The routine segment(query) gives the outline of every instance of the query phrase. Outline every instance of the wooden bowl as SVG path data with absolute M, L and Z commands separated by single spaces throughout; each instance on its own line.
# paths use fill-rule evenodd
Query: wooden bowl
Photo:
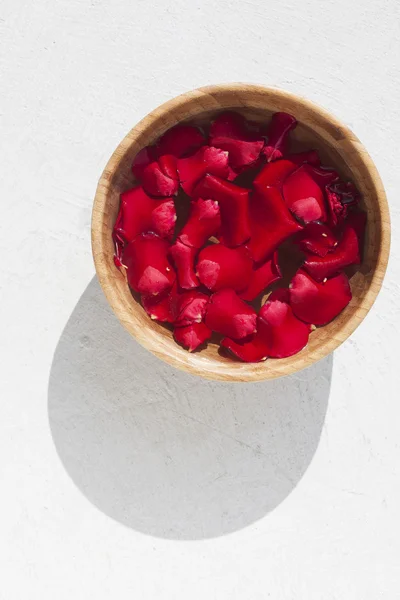
M 201 88 L 181 95 L 154 110 L 132 129 L 112 155 L 100 179 L 94 202 L 92 220 L 92 250 L 98 278 L 111 307 L 122 323 L 137 341 L 159 358 L 176 367 L 206 378 L 224 381 L 258 381 L 288 375 L 307 367 L 329 354 L 350 336 L 369 311 L 380 289 L 387 265 L 390 242 L 390 220 L 385 192 L 377 170 L 365 149 L 354 134 L 327 112 L 305 99 L 277 89 L 245 84 L 228 84 Z M 240 363 L 220 355 L 217 345 L 209 343 L 206 349 L 191 354 L 175 343 L 170 330 L 149 318 L 142 307 L 133 297 L 123 276 L 114 265 L 111 234 L 118 210 L 120 193 L 133 185 L 134 181 L 130 167 L 133 159 L 141 148 L 152 143 L 169 128 L 183 121 L 202 123 L 210 122 L 220 109 L 233 109 L 254 120 L 267 121 L 275 111 L 284 111 L 293 114 L 300 123 L 291 135 L 294 149 L 317 148 L 324 164 L 334 166 L 342 176 L 352 179 L 363 195 L 363 204 L 368 213 L 368 222 L 363 265 L 351 278 L 353 299 L 346 309 L 329 325 L 317 329 L 311 334 L 308 346 L 297 355 L 284 359 L 270 359 L 262 363 L 250 364 Z

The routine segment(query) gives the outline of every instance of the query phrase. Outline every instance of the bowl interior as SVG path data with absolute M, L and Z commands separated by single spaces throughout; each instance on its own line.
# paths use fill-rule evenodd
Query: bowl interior
M 92 234 L 94 257 L 99 280 L 114 311 L 128 330 L 146 347 L 163 360 L 196 374 L 215 379 L 244 381 L 268 379 L 295 372 L 327 355 L 351 334 L 367 313 L 379 290 L 386 266 L 389 241 L 389 222 L 384 191 L 373 163 L 356 137 L 327 113 L 307 101 L 277 90 L 253 86 L 239 86 L 204 88 L 176 98 L 151 113 L 128 134 L 110 160 L 100 180 L 94 205 Z M 335 167 L 342 177 L 353 180 L 362 194 L 362 206 L 368 214 L 364 259 L 361 268 L 352 275 L 350 280 L 353 298 L 348 307 L 330 324 L 317 329 L 311 334 L 308 346 L 297 355 L 284 359 L 272 359 L 256 364 L 243 364 L 221 355 L 217 344 L 209 343 L 205 349 L 191 354 L 176 344 L 169 329 L 151 320 L 129 290 L 125 278 L 114 266 L 111 233 L 118 211 L 120 194 L 136 183 L 129 166 L 140 148 L 154 142 L 165 131 L 177 123 L 187 121 L 205 126 L 223 109 L 237 110 L 252 121 L 266 122 L 275 111 L 285 111 L 294 115 L 300 123 L 291 135 L 293 152 L 313 148 L 318 150 L 324 165 Z

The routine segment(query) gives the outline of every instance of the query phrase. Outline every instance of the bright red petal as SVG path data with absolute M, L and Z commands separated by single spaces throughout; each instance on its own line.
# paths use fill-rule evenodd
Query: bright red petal
M 194 351 L 211 337 L 212 331 L 202 322 L 200 323 L 196 323 L 183 327 L 176 327 L 174 330 L 174 337 L 176 342 L 180 344 L 190 352 Z
M 170 254 L 175 265 L 177 272 L 178 283 L 182 289 L 189 289 L 199 287 L 199 281 L 195 273 L 194 263 L 198 250 L 195 248 L 184 244 L 178 239 L 174 245 L 170 249 Z
M 213 244 L 202 249 L 199 255 L 197 265 L 197 271 L 200 281 L 209 289 L 214 292 L 223 289 L 230 288 L 234 290 L 243 290 L 249 283 L 253 268 L 253 261 L 249 252 L 245 247 L 233 248 L 229 248 L 222 244 Z
M 127 268 L 127 276 L 130 287 L 142 294 L 147 296 L 151 295 L 155 296 L 163 293 L 172 287 L 175 279 L 175 274 L 168 260 L 167 256 L 169 248 L 169 243 L 156 235 L 151 233 L 139 235 L 125 247 L 122 258 L 122 262 Z
M 300 269 L 296 274 L 292 280 L 290 288 L 290 304 L 295 315 L 304 322 L 316 325 L 325 325 L 334 319 L 347 305 L 350 301 L 352 297 L 351 291 L 348 279 L 345 274 L 341 273 L 329 279 L 324 283 L 318 283 L 305 271 Z
M 248 305 L 237 296 L 236 292 L 230 289 L 226 289 L 217 292 L 212 295 L 206 311 L 205 322 L 208 327 L 216 332 L 233 339 L 240 339 L 252 334 L 256 331 L 256 313 L 253 308 Z
M 194 197 L 211 199 L 215 200 L 219 203 L 221 219 L 221 233 L 225 244 L 230 247 L 240 246 L 249 239 L 250 235 L 248 208 L 248 197 L 249 193 L 247 189 L 237 186 L 218 177 L 206 174 L 203 178 L 197 185 L 194 191 Z
M 257 187 L 250 196 L 249 211 L 250 215 L 251 235 L 251 239 L 248 245 L 256 262 L 263 261 L 275 251 L 280 244 L 293 234 L 301 230 L 302 226 L 294 219 L 287 207 L 278 188 L 273 187 L 261 188 Z
M 244 300 L 249 301 L 253 300 L 270 285 L 281 278 L 281 273 L 278 262 L 278 254 L 276 251 L 272 257 L 258 267 L 253 270 L 249 284 L 239 295 Z

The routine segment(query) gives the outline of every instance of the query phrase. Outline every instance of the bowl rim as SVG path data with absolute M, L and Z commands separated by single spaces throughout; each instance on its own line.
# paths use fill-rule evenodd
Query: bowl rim
M 98 183 L 93 204 L 91 227 L 92 252 L 97 276 L 103 291 L 112 309 L 122 324 L 141 345 L 161 359 L 175 367 L 206 378 L 215 380 L 248 382 L 266 380 L 292 374 L 310 366 L 327 356 L 343 343 L 355 330 L 370 310 L 381 288 L 388 262 L 390 250 L 390 217 L 387 199 L 382 181 L 376 167 L 364 146 L 353 132 L 328 111 L 305 97 L 283 90 L 278 87 L 236 82 L 204 86 L 181 94 L 167 101 L 151 111 L 132 128 L 119 144 L 106 164 Z M 380 245 L 377 251 L 376 263 L 370 280 L 368 289 L 359 303 L 356 310 L 342 326 L 338 334 L 324 339 L 319 349 L 306 359 L 287 365 L 282 370 L 250 369 L 256 363 L 241 363 L 242 369 L 220 373 L 215 369 L 205 369 L 192 360 L 185 362 L 177 359 L 173 354 L 162 348 L 155 349 L 154 343 L 134 327 L 125 317 L 115 290 L 111 269 L 105 266 L 102 230 L 103 218 L 110 181 L 124 155 L 135 140 L 156 120 L 168 115 L 171 110 L 181 107 L 188 102 L 209 95 L 236 92 L 234 91 L 273 94 L 300 105 L 304 109 L 309 110 L 341 131 L 353 148 L 368 171 L 376 189 L 380 215 Z M 194 359 L 196 355 L 189 355 Z M 339 334 L 344 330 L 344 335 Z

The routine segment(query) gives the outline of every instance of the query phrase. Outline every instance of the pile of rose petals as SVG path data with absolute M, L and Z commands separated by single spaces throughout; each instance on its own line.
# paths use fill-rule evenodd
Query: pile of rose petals
M 335 170 L 322 166 L 317 152 L 311 149 L 295 154 L 288 152 L 289 134 L 297 125 L 296 119 L 287 113 L 275 113 L 267 125 L 250 122 L 237 112 L 222 112 L 206 131 L 191 125 L 178 125 L 167 131 L 156 144 L 142 149 L 132 163 L 132 171 L 139 184 L 121 194 L 120 208 L 114 228 L 115 263 L 126 275 L 130 288 L 140 295 L 143 308 L 151 318 L 172 325 L 175 340 L 191 352 L 215 335 L 221 347 L 243 361 L 251 362 L 291 356 L 306 347 L 311 330 L 333 320 L 351 301 L 351 290 L 344 269 L 361 263 L 366 216 L 358 207 L 360 194 L 351 182 L 342 181 Z M 276 286 L 257 313 L 254 301 L 269 292 L 269 286 L 283 279 L 279 249 L 284 242 L 300 265 L 287 288 Z M 179 205 L 189 204 L 187 221 L 178 228 Z M 251 176 L 251 183 L 245 188 L 234 181 L 245 172 Z

